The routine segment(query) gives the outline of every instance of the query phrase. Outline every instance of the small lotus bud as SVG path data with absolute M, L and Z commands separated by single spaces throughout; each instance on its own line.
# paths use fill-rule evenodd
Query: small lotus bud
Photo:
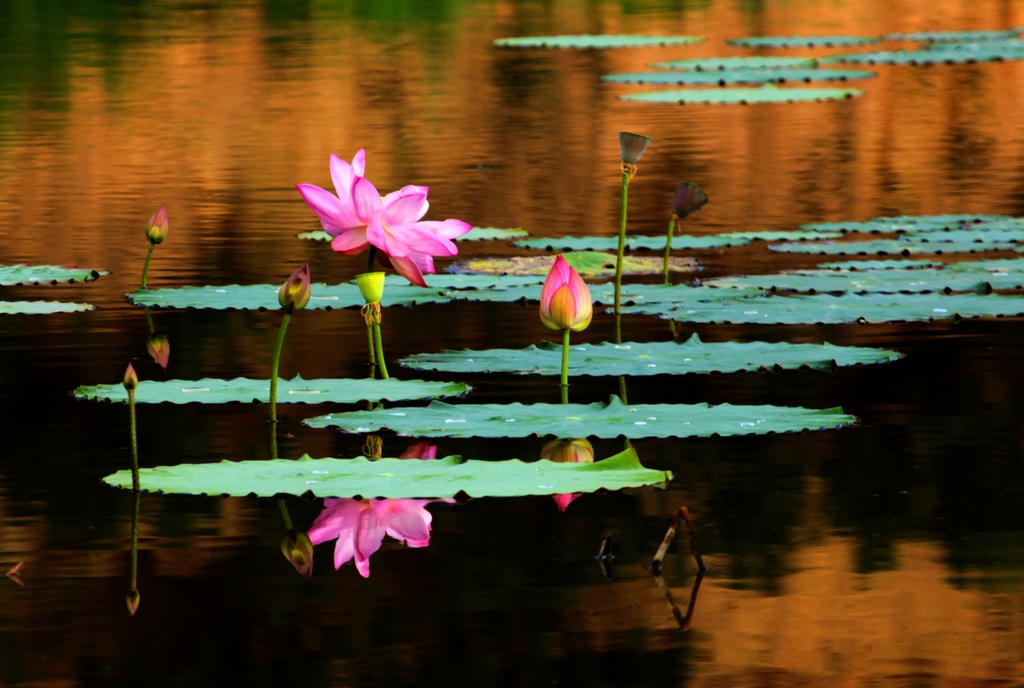
M 567 440 L 554 440 L 544 445 L 541 452 L 541 458 L 547 460 L 558 463 L 593 463 L 595 457 L 593 448 L 590 442 L 583 438 Z
M 150 218 L 145 231 L 146 238 L 153 244 L 158 244 L 166 239 L 169 229 L 167 213 L 164 205 Z
M 313 562 L 313 546 L 307 534 L 290 531 L 282 541 L 281 548 L 285 557 L 295 568 L 301 574 L 307 577 L 311 577 Z
M 168 337 L 162 334 L 152 334 L 147 339 L 146 345 L 148 353 L 152 356 L 153 360 L 166 370 L 169 360 L 170 347 Z
M 133 366 L 129 363 L 124 374 L 123 381 L 123 385 L 127 391 L 133 391 L 138 385 L 138 378 Z
M 382 299 L 386 274 L 383 272 L 374 272 L 357 275 L 355 279 L 362 295 L 366 303 L 379 303 Z
M 566 329 L 576 332 L 584 330 L 591 322 L 593 309 L 591 296 L 588 287 L 576 271 L 559 254 L 542 288 L 540 300 L 540 318 L 546 327 L 557 330 Z
M 652 141 L 652 139 L 642 135 L 625 132 L 620 132 L 619 136 L 620 140 L 620 144 L 621 158 L 624 163 L 635 165 L 640 159 Z
M 304 265 L 294 272 L 282 286 L 279 292 L 279 303 L 288 313 L 304 308 L 308 303 L 311 292 L 311 279 L 308 264 Z
M 126 595 L 126 601 L 127 607 L 131 615 L 134 616 L 140 604 L 140 591 L 132 589 Z
M 677 186 L 674 196 L 672 206 L 673 213 L 676 218 L 682 219 L 703 207 L 709 201 L 706 194 L 698 185 L 685 181 L 681 181 Z

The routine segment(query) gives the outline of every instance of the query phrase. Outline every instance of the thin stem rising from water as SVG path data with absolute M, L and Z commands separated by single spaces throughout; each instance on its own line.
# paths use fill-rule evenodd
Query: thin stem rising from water
M 621 344 L 621 288 L 626 229 L 628 198 L 628 188 L 634 166 L 628 166 L 624 163 L 622 169 L 621 197 L 620 210 L 620 224 L 618 240 L 616 268 L 614 290 L 614 307 L 616 322 L 616 343 Z
M 570 331 L 567 327 L 562 330 L 563 338 L 562 351 L 560 385 L 561 393 L 561 401 L 564 405 L 568 403 L 568 371 L 569 355 Z
M 142 289 L 147 289 L 147 283 L 149 267 L 154 250 L 155 244 L 151 242 L 147 254 L 142 275 L 141 286 Z

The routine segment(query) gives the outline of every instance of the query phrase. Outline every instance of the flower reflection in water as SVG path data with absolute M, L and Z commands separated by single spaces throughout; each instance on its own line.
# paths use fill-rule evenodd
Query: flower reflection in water
M 431 502 L 452 500 L 406 499 L 381 499 L 359 500 L 349 498 L 325 499 L 325 508 L 316 519 L 308 532 L 309 539 L 315 545 L 337 538 L 334 561 L 336 570 L 353 558 L 360 576 L 369 577 L 369 557 L 380 548 L 385 534 L 416 548 L 429 546 L 432 515 L 424 507 Z
M 587 439 L 579 438 L 569 440 L 554 440 L 544 445 L 541 454 L 542 459 L 558 463 L 594 463 L 594 449 Z M 580 497 L 582 493 L 552 495 L 560 511 L 564 512 L 573 500 Z

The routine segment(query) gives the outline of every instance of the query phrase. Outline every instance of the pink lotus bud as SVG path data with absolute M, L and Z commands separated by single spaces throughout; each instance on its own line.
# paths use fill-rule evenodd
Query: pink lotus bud
M 557 330 L 568 329 L 576 332 L 584 330 L 590 323 L 592 316 L 592 301 L 588 287 L 576 271 L 559 255 L 547 277 L 541 293 L 540 318 L 546 327 Z
M 313 546 L 308 534 L 290 531 L 282 541 L 281 548 L 285 557 L 295 568 L 301 574 L 307 577 L 311 577 L 313 562 Z
M 593 463 L 595 457 L 593 448 L 590 442 L 584 438 L 555 440 L 544 445 L 541 452 L 542 459 L 558 463 Z
M 652 139 L 642 135 L 625 132 L 620 132 L 619 136 L 620 140 L 620 144 L 621 158 L 624 163 L 635 165 L 640 159 L 652 141 Z
M 166 370 L 169 360 L 170 347 L 168 337 L 162 334 L 152 334 L 147 339 L 146 346 L 148 353 L 152 356 L 153 360 Z
M 161 206 L 159 210 L 149 219 L 145 232 L 146 238 L 153 244 L 158 244 L 166 239 L 169 229 L 168 219 L 165 206 Z
M 682 219 L 703 207 L 709 201 L 706 194 L 698 185 L 685 181 L 681 181 L 677 186 L 674 196 L 672 206 L 673 213 L 676 218 Z
M 127 391 L 131 391 L 137 388 L 138 384 L 138 378 L 133 366 L 129 363 L 124 374 L 123 381 L 124 386 Z
M 294 272 L 282 286 L 279 292 L 279 304 L 289 313 L 295 310 L 300 310 L 306 306 L 310 298 L 311 290 L 311 279 L 307 263 Z

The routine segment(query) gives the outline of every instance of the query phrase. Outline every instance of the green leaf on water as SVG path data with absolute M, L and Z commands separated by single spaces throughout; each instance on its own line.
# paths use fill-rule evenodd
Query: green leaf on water
M 554 259 L 550 256 L 523 256 L 496 258 L 479 258 L 469 259 L 451 264 L 447 269 L 454 272 L 463 272 L 481 274 L 546 276 L 550 272 Z M 615 274 L 616 255 L 597 252 L 570 252 L 562 254 L 564 259 L 583 277 L 601 277 Z M 663 257 L 626 256 L 623 262 L 623 274 L 638 275 L 662 274 L 663 266 Z M 696 263 L 692 259 L 680 258 L 671 258 L 669 262 L 671 272 L 688 272 L 694 270 Z
M 749 37 L 726 40 L 727 44 L 743 47 L 756 48 L 826 47 L 833 47 L 870 44 L 881 42 L 879 37 L 839 35 L 826 35 L 824 36 L 769 36 Z
M 0 285 L 8 286 L 17 285 L 29 285 L 83 282 L 88 282 L 110 274 L 110 272 L 72 266 L 34 265 L 21 264 L 23 265 L 0 265 Z
M 70 303 L 51 301 L 0 301 L 0 315 L 31 314 L 46 314 L 80 312 L 93 310 L 94 306 L 87 303 Z
M 862 70 L 805 68 L 801 69 L 772 68 L 759 70 L 751 69 L 711 72 L 698 71 L 654 72 L 626 73 L 605 75 L 600 78 L 605 82 L 620 83 L 662 85 L 718 85 L 743 84 L 788 83 L 822 81 L 843 81 L 875 77 L 875 72 Z
M 508 240 L 528 236 L 527 232 L 520 227 L 512 228 L 475 227 L 469 232 L 452 240 L 456 242 L 498 240 Z M 300 239 L 329 242 L 332 236 L 321 230 L 300 233 L 296 237 Z
M 704 280 L 706 287 L 757 289 L 787 292 L 913 293 L 946 292 L 972 292 L 987 293 L 995 289 L 1020 289 L 1024 283 L 1024 271 L 1018 270 L 1015 274 L 1007 271 L 993 272 L 984 270 L 964 271 L 930 268 L 919 268 L 906 270 L 873 270 L 850 272 L 823 270 L 794 271 L 780 274 L 732 277 Z
M 373 460 L 362 457 L 349 459 L 331 458 L 314 459 L 306 455 L 297 460 L 248 461 L 207 464 L 187 464 L 140 469 L 139 475 L 143 491 L 173 494 L 244 496 L 253 495 L 266 497 L 283 494 L 346 498 L 453 498 L 462 492 L 473 498 L 581 493 L 656 485 L 672 480 L 672 472 L 649 469 L 642 466 L 634 450 L 628 450 L 594 463 L 559 463 L 543 460 L 525 462 L 515 459 L 505 461 L 463 460 L 459 455 L 428 461 L 388 458 Z M 123 470 L 103 479 L 107 484 L 125 489 L 132 488 L 131 471 Z
M 457 396 L 467 394 L 471 388 L 463 383 L 389 379 L 379 380 L 365 378 L 353 379 L 325 379 L 305 380 L 297 375 L 293 380 L 280 379 L 278 385 L 278 403 L 354 403 L 366 401 L 400 401 Z M 217 404 L 239 402 L 269 402 L 269 380 L 238 378 L 230 380 L 205 378 L 198 380 L 141 381 L 135 391 L 136 403 L 170 403 L 177 404 L 198 403 Z M 127 394 L 121 382 L 114 384 L 105 384 L 79 387 L 73 392 L 76 399 L 127 402 Z
M 449 404 L 433 400 L 427 407 L 405 407 L 330 414 L 303 421 L 306 425 L 316 428 L 337 428 L 346 433 L 362 433 L 392 430 L 400 435 L 420 437 L 484 437 L 499 438 L 536 436 L 613 438 L 618 437 L 636 438 L 701 437 L 762 434 L 836 428 L 855 423 L 857 419 L 838 408 L 819 410 L 796 407 L 689 404 L 668 404 L 626 405 L 614 395 L 608 404 L 597 402 L 590 404 Z
M 646 303 L 623 307 L 623 314 L 645 314 L 679 322 L 697 323 L 768 324 L 828 324 L 918 322 L 1002 317 L 1024 315 L 1024 297 L 974 294 L 941 295 L 897 294 L 833 295 L 749 297 L 747 291 L 732 299 L 708 300 L 703 294 L 708 288 L 694 288 L 692 294 L 675 302 Z M 734 290 L 713 290 L 728 293 Z
M 857 260 L 821 263 L 816 267 L 823 269 L 849 272 L 886 270 L 902 270 L 941 267 L 944 263 L 927 260 L 910 260 L 891 259 L 887 260 Z
M 982 42 L 937 42 L 915 50 L 880 51 L 835 55 L 821 59 L 822 63 L 891 64 L 918 65 L 1008 61 L 1024 59 L 1024 40 L 993 40 Z
M 974 31 L 932 31 L 886 34 L 883 39 L 889 41 L 942 42 L 970 42 L 1015 39 L 1019 36 L 1015 30 L 976 30 Z
M 847 99 L 863 95 L 862 91 L 850 88 L 829 88 L 777 87 L 771 83 L 757 88 L 682 89 L 639 93 L 618 96 L 620 99 L 632 102 L 641 102 L 675 104 L 730 104 L 785 103 Z
M 832 370 L 839 366 L 887 363 L 903 357 L 898 352 L 881 349 L 836 346 L 829 344 L 802 344 L 758 342 L 702 342 L 696 333 L 685 342 L 607 343 L 573 345 L 569 361 L 570 376 L 627 375 L 635 376 L 722 373 L 771 369 L 777 372 L 786 369 L 802 368 Z M 419 370 L 443 371 L 449 373 L 503 373 L 557 376 L 561 368 L 561 345 L 545 341 L 539 346 L 532 345 L 524 349 L 445 350 L 435 354 L 415 354 L 399 361 L 404 366 Z
M 744 246 L 754 240 L 763 241 L 808 241 L 839 238 L 843 236 L 840 231 L 814 232 L 796 230 L 794 231 L 743 231 L 719 234 L 697 235 L 677 235 L 672 238 L 672 249 L 691 250 Z M 586 236 L 582 237 L 566 236 L 564 237 L 536 237 L 514 241 L 513 247 L 547 250 L 586 251 L 602 251 L 617 250 L 618 236 Z M 665 235 L 646 236 L 636 235 L 627 235 L 624 246 L 631 250 L 647 249 L 654 250 L 664 250 L 666 239 Z
M 768 250 L 783 253 L 834 255 L 928 255 L 961 254 L 1012 250 L 1011 246 L 1001 243 L 968 239 L 960 241 L 953 239 L 946 241 L 910 240 L 901 238 L 890 240 L 879 240 L 837 243 L 829 241 L 802 243 L 787 243 L 768 246 Z
M 595 35 L 584 34 L 576 35 L 525 36 L 496 39 L 492 41 L 493 45 L 500 48 L 581 49 L 600 49 L 646 47 L 657 47 L 698 44 L 704 42 L 704 37 L 686 36 L 617 35 Z
M 773 69 L 784 68 L 812 67 L 817 65 L 817 58 L 767 56 L 739 56 L 735 57 L 715 57 L 684 59 L 652 63 L 648 66 L 653 68 L 692 71 L 717 71 Z

